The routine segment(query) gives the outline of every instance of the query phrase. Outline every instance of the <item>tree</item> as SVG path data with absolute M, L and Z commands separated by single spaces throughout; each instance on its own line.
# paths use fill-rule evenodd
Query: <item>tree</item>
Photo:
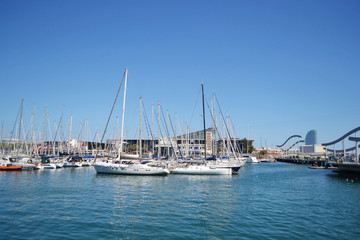
M 262 150 L 258 153 L 262 156 L 263 156 L 269 153 L 268 152 L 267 150 Z

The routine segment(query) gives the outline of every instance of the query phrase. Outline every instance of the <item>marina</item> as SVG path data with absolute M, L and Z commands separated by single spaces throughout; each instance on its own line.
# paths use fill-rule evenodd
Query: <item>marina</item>
M 0 99 L 0 239 L 101 239 L 171 240 L 186 239 L 302 240 L 307 239 L 323 240 L 356 239 L 360 236 L 359 218 L 360 188 L 360 114 L 357 91 L 360 87 L 359 41 L 360 1 L 285 1 L 281 0 L 233 1 L 106 1 L 24 1 L 3 1 L 0 11 L 1 18 L 0 71 L 1 90 Z

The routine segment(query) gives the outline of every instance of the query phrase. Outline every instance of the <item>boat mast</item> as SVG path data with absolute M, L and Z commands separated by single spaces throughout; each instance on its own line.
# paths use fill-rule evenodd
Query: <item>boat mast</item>
M 160 102 L 158 102 L 158 159 L 161 159 L 161 148 L 160 144 L 161 138 L 160 134 L 161 136 L 160 129 Z
M 170 158 L 170 146 L 171 142 L 169 130 L 169 113 L 167 109 L 167 118 L 166 127 L 167 139 L 166 143 L 167 147 L 167 157 Z
M 215 95 L 215 93 L 213 93 L 213 125 L 214 125 L 213 130 L 214 138 L 213 136 L 214 141 L 213 144 L 213 155 L 217 156 L 217 135 L 216 137 L 217 129 L 216 112 Z
M 124 89 L 123 104 L 122 115 L 121 132 L 121 137 L 119 151 L 118 156 L 119 160 L 121 159 L 120 154 L 121 154 L 123 150 L 124 128 L 124 122 L 125 106 L 126 97 L 127 83 L 127 67 L 125 70 L 125 82 Z
M 141 119 L 142 121 L 141 111 L 142 99 L 140 96 L 139 101 L 139 156 L 142 157 L 142 124 Z
M 205 162 L 206 160 L 206 130 L 205 117 L 205 113 L 204 98 L 204 91 L 203 84 L 201 84 L 202 88 L 202 96 L 203 112 L 203 126 L 204 124 L 203 128 L 204 127 L 203 131 L 204 137 L 204 144 Z
M 154 132 L 154 104 L 152 104 L 152 152 L 153 156 L 155 152 L 154 151 L 154 142 L 155 144 L 154 140 L 154 137 L 153 137 L 155 133 Z
M 21 132 L 22 121 L 22 117 L 23 105 L 24 99 L 21 100 L 20 115 L 19 122 L 18 137 L 18 145 L 19 143 L 18 148 L 19 146 L 18 152 L 19 150 L 18 154 L 20 154 L 20 147 L 21 149 L 20 144 L 21 146 L 20 142 Z
M 4 122 L 2 122 L 2 126 L 0 138 L 1 142 L 1 150 L 0 154 L 3 154 L 3 130 L 4 132 L 3 126 Z

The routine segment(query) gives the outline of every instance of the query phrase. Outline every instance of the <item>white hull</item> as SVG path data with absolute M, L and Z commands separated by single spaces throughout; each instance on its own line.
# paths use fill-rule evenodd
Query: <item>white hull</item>
M 39 164 L 34 166 L 34 170 L 38 170 L 51 169 L 56 169 L 56 167 L 57 169 L 56 164 L 48 163 L 44 164 Z
M 35 164 L 23 163 L 13 163 L 14 166 L 22 166 L 22 170 L 32 170 L 35 166 Z
M 91 166 L 93 164 L 89 162 L 82 162 L 82 166 L 84 167 L 85 166 Z
M 43 165 L 43 169 L 56 169 L 56 164 L 48 163 L 47 163 Z
M 56 163 L 56 168 L 62 168 L 63 167 L 63 163 Z
M 69 162 L 65 162 L 63 165 L 63 167 L 81 167 L 82 165 L 82 163 L 76 162 L 75 163 Z
M 93 165 L 97 173 L 117 174 L 122 175 L 166 175 L 170 172 L 166 169 L 156 167 L 152 167 L 144 164 L 116 164 L 110 163 L 98 162 Z
M 240 158 L 236 159 L 228 159 L 224 160 L 224 159 L 213 161 L 209 161 L 206 165 L 211 167 L 222 168 L 230 168 L 232 169 L 232 173 L 237 173 L 242 166 L 246 163 L 246 158 Z
M 44 169 L 43 165 L 39 164 L 40 165 L 36 165 L 32 168 L 34 168 L 34 170 L 43 170 Z
M 259 162 L 256 157 L 247 157 L 247 163 L 259 163 Z
M 196 175 L 231 175 L 232 173 L 232 169 L 230 168 L 221 168 L 209 166 L 187 166 L 189 167 L 184 167 L 176 168 L 172 170 L 172 174 L 177 174 Z
M 122 153 L 120 155 L 122 160 L 123 159 L 140 159 L 140 155 L 136 154 L 130 154 Z

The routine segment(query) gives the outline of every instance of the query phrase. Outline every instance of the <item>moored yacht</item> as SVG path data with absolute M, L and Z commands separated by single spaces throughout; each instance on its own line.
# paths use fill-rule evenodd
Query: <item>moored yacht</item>
M 81 167 L 82 165 L 82 159 L 81 157 L 73 156 L 71 157 L 70 157 L 63 163 L 63 167 Z
M 150 166 L 147 164 L 141 164 L 140 162 L 131 160 L 123 160 L 120 162 L 113 163 L 109 162 L 97 162 L 93 165 L 97 173 L 117 174 L 124 175 L 166 175 L 170 173 L 167 169 L 159 167 Z
M 138 160 L 128 160 L 121 158 L 124 156 L 123 149 L 124 120 L 125 108 L 126 92 L 127 80 L 127 68 L 125 70 L 122 82 L 125 80 L 124 85 L 123 107 L 122 116 L 120 145 L 118 151 L 118 158 L 114 161 L 108 160 L 104 162 L 95 162 L 94 167 L 97 173 L 117 174 L 124 175 L 165 175 L 170 174 L 168 170 L 164 168 L 153 166 L 151 166 L 146 163 L 142 163 Z M 117 92 L 119 92 L 122 84 L 121 84 Z M 114 102 L 115 103 L 118 95 L 117 95 Z M 109 118 L 109 120 L 111 116 L 111 111 Z M 104 131 L 106 131 L 106 127 Z

